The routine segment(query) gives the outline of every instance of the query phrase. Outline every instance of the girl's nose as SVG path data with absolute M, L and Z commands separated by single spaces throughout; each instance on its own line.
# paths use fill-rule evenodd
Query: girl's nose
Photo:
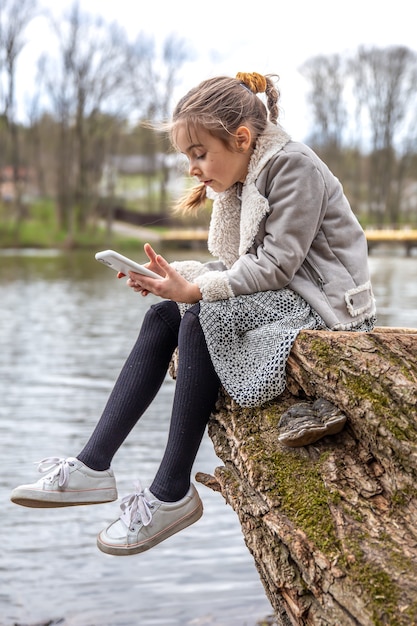
M 192 176 L 199 176 L 197 175 L 201 173 L 201 171 L 196 162 L 194 162 L 190 161 L 189 166 L 189 175 Z

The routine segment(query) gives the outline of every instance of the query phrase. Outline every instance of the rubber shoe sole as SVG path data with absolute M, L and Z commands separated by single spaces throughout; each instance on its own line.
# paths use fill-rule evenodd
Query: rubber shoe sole
M 59 508 L 66 507 L 108 503 L 117 500 L 118 496 L 116 489 L 104 490 L 99 489 L 93 492 L 61 491 L 35 492 L 32 490 L 25 490 L 22 486 L 15 489 L 11 494 L 10 499 L 13 503 L 30 508 Z M 73 501 L 65 500 L 69 493 L 76 499 Z

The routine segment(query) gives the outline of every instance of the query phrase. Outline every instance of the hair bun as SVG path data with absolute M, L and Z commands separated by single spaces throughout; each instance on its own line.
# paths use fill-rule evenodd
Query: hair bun
M 236 79 L 240 82 L 247 86 L 253 93 L 261 93 L 265 92 L 267 86 L 267 82 L 265 77 L 258 73 L 254 72 L 250 73 L 240 72 L 236 74 Z

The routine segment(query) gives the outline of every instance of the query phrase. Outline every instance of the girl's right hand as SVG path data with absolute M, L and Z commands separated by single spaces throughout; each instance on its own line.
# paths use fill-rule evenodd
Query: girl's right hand
M 188 281 L 175 270 L 162 256 L 157 254 L 149 244 L 145 244 L 145 251 L 151 262 L 145 266 L 161 276 L 162 280 L 152 278 L 139 274 L 133 272 L 129 272 L 128 286 L 145 296 L 151 293 L 160 297 L 172 300 L 176 302 L 181 302 L 193 304 L 199 301 L 202 296 L 200 289 L 197 285 Z

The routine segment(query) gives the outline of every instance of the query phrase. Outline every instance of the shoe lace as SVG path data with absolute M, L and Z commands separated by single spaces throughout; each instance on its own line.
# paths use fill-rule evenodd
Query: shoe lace
M 41 473 L 48 473 L 48 475 L 44 478 L 50 481 L 58 477 L 58 483 L 59 487 L 65 487 L 68 481 L 70 469 L 74 464 L 68 459 L 56 457 L 46 457 L 38 463 L 38 471 Z
M 144 526 L 148 526 L 152 520 L 152 509 L 154 508 L 150 502 L 146 498 L 140 482 L 135 484 L 135 491 L 122 499 L 120 507 L 122 511 L 122 515 L 120 517 L 125 524 L 129 527 L 134 523 L 141 522 Z

